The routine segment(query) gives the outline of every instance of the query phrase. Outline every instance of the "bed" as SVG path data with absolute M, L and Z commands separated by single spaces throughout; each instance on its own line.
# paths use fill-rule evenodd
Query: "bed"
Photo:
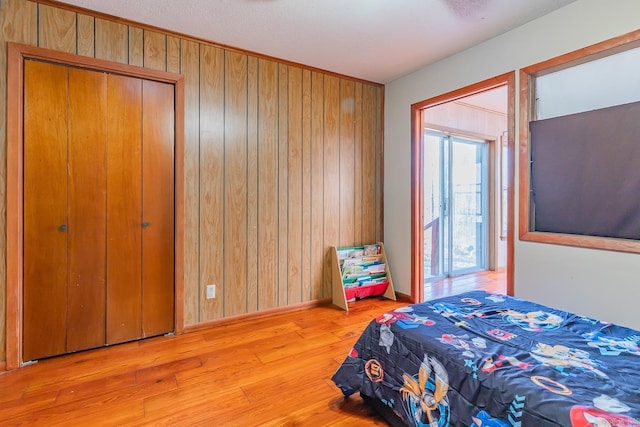
M 392 425 L 425 426 L 587 426 L 640 427 L 640 331 L 555 309 L 516 298 L 479 291 L 474 291 L 401 308 L 382 314 L 370 322 L 332 378 L 346 397 L 358 392 Z

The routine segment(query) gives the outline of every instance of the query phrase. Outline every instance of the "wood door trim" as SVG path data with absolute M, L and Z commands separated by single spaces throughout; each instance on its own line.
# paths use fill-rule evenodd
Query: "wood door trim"
M 6 337 L 6 370 L 12 370 L 21 367 L 22 359 L 23 249 L 23 146 L 24 142 L 23 125 L 24 61 L 30 59 L 46 61 L 68 66 L 72 66 L 168 83 L 175 86 L 174 189 L 175 194 L 174 213 L 175 229 L 174 242 L 175 250 L 174 261 L 175 313 L 174 317 L 175 331 L 178 335 L 184 332 L 184 197 L 184 79 L 182 75 L 149 69 L 9 42 L 7 46 L 8 55 L 7 94 L 7 228 Z

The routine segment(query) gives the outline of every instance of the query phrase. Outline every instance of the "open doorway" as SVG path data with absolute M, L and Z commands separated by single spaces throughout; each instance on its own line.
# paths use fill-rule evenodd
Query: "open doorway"
M 512 229 L 513 205 L 513 177 L 514 153 L 512 136 L 514 132 L 514 73 L 504 75 L 413 105 L 412 164 L 412 258 L 413 300 L 424 301 L 425 294 L 433 294 L 429 287 L 437 286 L 444 279 L 491 270 L 504 273 L 506 293 L 513 294 L 513 234 Z

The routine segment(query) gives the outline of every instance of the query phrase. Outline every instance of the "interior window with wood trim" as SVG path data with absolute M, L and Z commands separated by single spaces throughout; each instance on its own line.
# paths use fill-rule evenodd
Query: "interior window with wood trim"
M 640 211 L 637 200 L 640 187 L 640 97 L 640 30 L 522 69 L 520 75 L 520 167 L 519 232 L 521 240 L 628 252 L 640 253 Z

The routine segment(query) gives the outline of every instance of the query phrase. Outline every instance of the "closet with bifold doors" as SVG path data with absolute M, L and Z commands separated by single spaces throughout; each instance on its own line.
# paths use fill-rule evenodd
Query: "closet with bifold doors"
M 23 279 L 22 360 L 28 361 L 168 333 L 174 330 L 175 297 L 174 194 L 175 94 L 174 84 L 32 59 L 24 60 L 23 207 Z

